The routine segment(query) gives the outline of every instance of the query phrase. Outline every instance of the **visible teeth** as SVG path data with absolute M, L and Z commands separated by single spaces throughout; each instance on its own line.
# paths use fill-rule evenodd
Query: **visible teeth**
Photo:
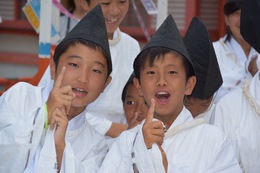
M 167 92 L 160 92 L 156 94 L 159 94 L 157 95 L 167 94 Z
M 113 22 L 117 21 L 117 19 L 107 19 L 107 21 L 112 23 Z
M 75 88 L 75 90 L 81 92 L 85 92 L 85 90 L 83 89 Z

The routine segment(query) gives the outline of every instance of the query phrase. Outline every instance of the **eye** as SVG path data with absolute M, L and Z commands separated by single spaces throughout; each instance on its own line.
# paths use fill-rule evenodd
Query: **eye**
M 155 74 L 155 72 L 153 71 L 148 71 L 147 74 Z
M 101 74 L 102 72 L 102 71 L 95 69 L 93 69 L 93 72 L 96 73 Z
M 172 74 L 176 74 L 178 72 L 174 71 L 170 71 L 167 73 Z
M 127 101 L 126 104 L 129 105 L 134 105 L 136 103 L 133 101 Z
M 68 62 L 69 66 L 74 67 L 78 67 L 78 64 L 74 63 L 69 63 Z
M 127 2 L 126 0 L 121 0 L 120 3 L 123 4 Z
M 110 2 L 101 2 L 100 4 L 104 6 L 106 6 L 110 4 Z

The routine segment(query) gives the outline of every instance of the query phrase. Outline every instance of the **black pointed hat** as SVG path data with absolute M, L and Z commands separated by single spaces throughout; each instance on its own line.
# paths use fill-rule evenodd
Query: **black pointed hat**
M 260 13 L 260 1 L 258 0 L 247 0 L 247 1 L 244 5 L 241 10 L 240 30 L 241 34 L 246 41 L 258 52 L 260 52 L 260 19 L 259 21 Z
M 178 52 L 181 54 L 192 64 L 192 62 L 187 51 L 181 36 L 179 32 L 175 22 L 172 16 L 173 15 L 169 15 L 164 21 L 161 25 L 157 30 L 155 34 L 142 50 L 143 51 L 149 48 L 156 47 L 162 47 L 170 49 Z
M 186 34 L 184 38 L 184 42 L 194 66 L 196 75 L 197 81 L 192 93 L 192 96 L 202 99 L 208 98 L 214 94 L 219 88 L 223 82 L 222 78 L 218 64 L 215 52 L 206 27 L 203 23 L 198 17 L 194 17 L 191 22 Z
M 100 5 L 97 5 L 97 6 L 84 16 L 77 24 L 66 36 L 58 45 L 55 50 L 54 58 L 55 58 L 55 54 L 59 56 L 59 51 L 63 46 L 64 43 L 70 40 L 76 40 L 80 39 L 84 40 L 89 41 L 98 45 L 107 53 L 108 57 L 107 61 L 108 63 L 109 72 L 112 71 L 112 64 L 107 34 L 106 27 L 102 10 Z

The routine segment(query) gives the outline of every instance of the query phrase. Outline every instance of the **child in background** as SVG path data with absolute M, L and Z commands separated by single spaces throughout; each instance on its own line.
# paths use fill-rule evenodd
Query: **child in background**
M 132 73 L 125 86 L 122 93 L 122 98 L 123 106 L 127 122 L 129 126 L 128 129 L 130 129 L 134 127 L 138 124 L 140 124 L 143 119 L 145 119 L 145 116 L 147 112 L 148 108 L 143 97 L 138 94 L 136 87 L 135 87 L 133 82 L 134 76 L 134 74 Z
M 196 84 L 192 92 L 192 94 L 187 96 L 184 103 L 186 108 L 190 111 L 194 118 L 203 118 L 208 123 L 209 123 L 211 116 L 213 110 L 215 106 L 214 101 L 215 94 L 219 88 L 223 83 L 217 60 L 213 46 L 211 41 L 206 27 L 202 21 L 196 17 L 192 20 L 196 20 L 196 22 L 192 21 L 190 25 L 184 38 L 184 42 L 195 69 L 196 79 Z
M 64 172 L 75 173 L 96 172 L 100 166 L 107 152 L 107 147 L 104 136 L 99 134 L 93 127 L 91 127 L 85 117 L 88 112 L 86 107 L 100 95 L 109 83 L 111 79 L 110 74 L 112 70 L 112 65 L 107 38 L 104 19 L 102 13 L 101 7 L 99 5 L 83 18 L 55 49 L 55 53 L 53 59 L 50 63 L 51 75 L 55 82 L 53 87 L 47 98 L 42 97 L 43 91 L 41 87 L 35 87 L 26 83 L 19 83 L 15 85 L 2 95 L 0 99 L 0 153 L 1 157 L 0 172 L 17 173 L 47 172 L 50 173 Z
M 233 91 L 225 96 L 217 103 L 214 111 L 212 116 L 213 124 L 217 126 L 227 134 L 230 138 L 238 160 L 243 172 L 244 173 L 260 173 L 260 108 L 260 72 L 258 71 L 251 80 L 248 80 L 244 86 Z M 259 52 L 260 52 L 260 24 L 258 20 L 260 15 L 260 0 L 249 0 L 243 5 L 241 12 L 241 33 L 245 40 Z

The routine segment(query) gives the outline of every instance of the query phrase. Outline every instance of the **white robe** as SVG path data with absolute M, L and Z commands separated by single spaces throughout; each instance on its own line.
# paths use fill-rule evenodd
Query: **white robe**
M 140 47 L 138 42 L 134 39 L 125 33 L 121 32 L 118 28 L 114 35 L 114 39 L 109 41 L 109 46 L 111 54 L 112 62 L 113 66 L 113 70 L 111 74 L 112 78 L 111 82 L 97 100 L 88 106 L 89 112 L 94 116 L 89 116 L 87 117 L 91 125 L 102 134 L 106 134 L 111 126 L 112 122 L 122 123 L 126 123 L 126 119 L 124 115 L 123 105 L 121 99 L 122 91 L 125 84 L 133 71 L 133 63 L 135 58 L 140 51 Z M 39 86 L 53 85 L 53 81 L 51 80 L 49 66 L 39 84 Z
M 241 87 L 222 98 L 216 105 L 215 110 L 213 114 L 213 123 L 217 126 L 221 128 L 224 132 L 230 136 L 238 160 L 244 173 L 260 173 L 260 113 L 257 113 L 248 101 Z M 251 94 L 253 99 L 257 104 L 260 111 L 260 82 L 259 71 L 254 77 L 251 82 L 249 86 L 249 91 Z
M 35 87 L 29 84 L 21 82 L 15 85 L 3 94 L 0 98 L 0 173 L 19 173 L 24 172 L 27 164 L 29 170 L 25 170 L 28 172 L 47 173 L 57 172 L 55 165 L 57 165 L 55 145 L 54 142 L 54 131 L 46 130 L 44 128 L 44 122 L 47 115 L 46 115 L 43 107 L 44 103 L 42 96 L 42 87 Z M 96 172 L 100 166 L 107 152 L 108 147 L 107 146 L 104 137 L 89 125 L 85 118 L 85 113 L 82 113 L 70 121 L 67 129 L 65 142 L 66 144 L 62 160 L 61 172 L 77 173 L 90 172 Z
M 215 107 L 214 101 L 212 99 L 212 102 L 209 108 L 204 112 L 196 116 L 195 119 L 202 118 L 205 120 L 205 123 L 210 123 L 211 118 L 213 111 Z
M 250 52 L 248 57 L 247 58 L 241 46 L 237 43 L 233 37 L 232 36 L 230 41 L 224 42 L 225 38 L 224 36 L 224 38 L 220 38 L 220 40 L 213 43 L 214 48 L 217 58 L 219 66 L 223 80 L 223 84 L 222 85 L 219 89 L 216 97 L 215 102 L 218 102 L 221 97 L 222 97 L 231 91 L 244 85 L 245 81 L 248 79 L 252 78 L 252 76 L 248 70 L 248 66 L 250 61 L 252 57 L 257 56 L 257 61 L 258 69 L 260 66 L 260 58 L 259 53 L 257 53 L 255 49 L 251 48 Z
M 168 173 L 214 173 L 212 172 L 221 173 L 237 173 L 241 172 L 240 168 L 236 159 L 234 151 L 230 142 L 226 136 L 216 127 L 205 123 L 201 119 L 193 120 L 192 116 L 188 110 L 185 107 L 166 133 L 162 147 L 167 155 L 168 165 Z M 161 152 L 155 143 L 152 148 L 153 149 L 148 150 L 144 142 L 142 134 L 142 126 L 138 126 L 133 129 L 123 132 L 113 144 L 104 161 L 99 172 L 104 173 L 122 172 L 127 173 L 133 173 L 132 163 L 136 163 L 138 169 L 140 173 L 163 173 L 164 169 L 162 162 Z M 133 152 L 135 157 L 131 157 Z M 136 139 L 134 138 L 137 133 Z

